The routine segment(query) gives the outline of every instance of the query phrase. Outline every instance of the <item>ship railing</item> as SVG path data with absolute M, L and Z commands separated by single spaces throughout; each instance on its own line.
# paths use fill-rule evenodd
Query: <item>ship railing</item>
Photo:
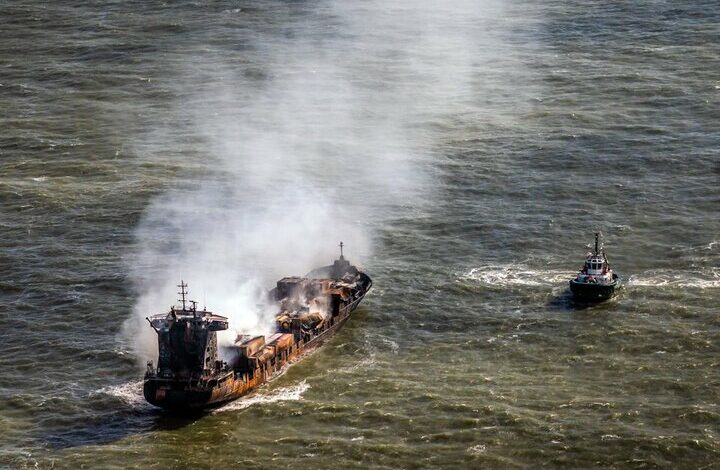
M 341 312 L 348 313 L 352 312 L 362 300 L 369 290 L 372 284 L 370 284 L 367 290 L 363 294 L 341 309 L 340 310 Z

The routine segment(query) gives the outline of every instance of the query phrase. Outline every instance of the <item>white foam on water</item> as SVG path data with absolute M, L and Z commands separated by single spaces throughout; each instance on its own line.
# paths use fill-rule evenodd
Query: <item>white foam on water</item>
M 238 399 L 219 408 L 214 412 L 235 411 L 245 409 L 255 405 L 262 405 L 286 401 L 299 401 L 302 397 L 303 393 L 311 387 L 305 380 L 293 386 L 280 388 L 264 393 L 259 393 Z
M 143 393 L 143 380 L 137 380 L 116 385 L 108 386 L 90 394 L 90 396 L 95 396 L 101 394 L 109 395 L 117 398 L 128 405 L 134 408 L 149 408 L 150 406 L 145 400 Z
M 631 275 L 628 280 L 628 286 L 635 287 L 659 287 L 698 288 L 702 289 L 711 288 L 720 288 L 720 268 L 716 268 L 708 271 L 671 271 L 667 270 L 653 271 L 646 271 L 642 273 Z
M 550 270 L 535 269 L 521 264 L 511 265 L 487 265 L 474 268 L 460 276 L 460 280 L 470 280 L 489 287 L 526 286 L 554 286 L 565 283 L 575 275 L 576 271 Z M 664 286 L 684 288 L 720 288 L 720 268 L 714 268 L 706 271 L 696 270 L 681 271 L 665 270 L 646 271 L 638 274 L 630 275 L 626 282 L 629 287 L 660 287 Z
M 516 264 L 510 264 L 508 265 L 487 265 L 474 268 L 460 276 L 460 280 L 471 280 L 490 287 L 519 286 L 550 286 L 566 282 L 575 275 L 575 271 L 533 269 L 527 266 Z
M 477 456 L 485 453 L 487 449 L 486 445 L 482 444 L 478 444 L 468 448 L 467 451 L 469 454 Z
M 380 338 L 380 339 L 382 343 L 383 343 L 388 346 L 393 354 L 398 354 L 399 349 L 400 349 L 398 344 L 397 342 L 387 338 L 383 337 Z
M 303 381 L 298 384 L 290 387 L 280 388 L 267 393 L 260 393 L 244 397 L 220 407 L 215 411 L 224 411 L 241 410 L 249 407 L 253 405 L 273 403 L 281 401 L 296 401 L 301 399 L 303 393 L 311 387 L 304 381 Z M 112 396 L 119 399 L 130 407 L 138 409 L 147 408 L 152 408 L 152 406 L 146 402 L 143 393 L 143 381 L 139 380 L 106 387 L 91 393 L 90 396 L 105 395 Z

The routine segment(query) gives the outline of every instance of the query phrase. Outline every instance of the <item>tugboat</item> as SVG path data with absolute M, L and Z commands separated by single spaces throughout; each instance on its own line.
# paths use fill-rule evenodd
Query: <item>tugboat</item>
M 588 253 L 584 266 L 581 271 L 577 274 L 576 278 L 569 281 L 570 288 L 576 300 L 588 302 L 598 302 L 606 300 L 613 296 L 616 289 L 620 283 L 619 276 L 613 272 L 609 265 L 607 257 L 599 242 L 600 232 L 595 232 L 595 247 L 594 252 Z
M 299 360 L 308 352 L 321 345 L 342 327 L 373 285 L 371 279 L 344 258 L 340 242 L 340 257 L 331 265 L 316 269 L 303 277 L 288 277 L 281 279 L 268 295 L 277 306 L 274 331 L 267 337 L 240 334 L 231 345 L 218 345 L 217 332 L 229 329 L 228 319 L 204 309 L 198 311 L 196 301 L 186 301 L 186 283 L 180 282 L 181 307 L 171 307 L 170 312 L 146 318 L 158 336 L 159 355 L 157 367 L 148 361 L 143 388 L 145 399 L 153 405 L 170 410 L 186 411 L 219 405 L 243 396 L 282 372 L 287 365 Z

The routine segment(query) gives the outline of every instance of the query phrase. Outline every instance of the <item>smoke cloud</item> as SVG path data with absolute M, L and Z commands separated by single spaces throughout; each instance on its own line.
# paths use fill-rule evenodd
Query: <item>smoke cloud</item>
M 263 298 L 275 280 L 287 275 L 300 275 L 332 261 L 338 254 L 337 242 L 345 241 L 348 258 L 360 265 L 372 255 L 374 230 L 382 221 L 432 198 L 434 176 L 431 163 L 444 117 L 465 107 L 478 93 L 477 65 L 497 57 L 497 20 L 502 17 L 501 2 L 426 2 L 406 0 L 397 2 L 322 2 L 312 6 L 264 3 L 271 26 L 243 10 L 226 13 L 246 16 L 251 33 L 243 36 L 250 44 L 238 51 L 215 46 L 192 49 L 180 64 L 172 64 L 173 78 L 167 82 L 177 100 L 176 106 L 148 136 L 143 149 L 171 149 L 177 140 L 192 148 L 181 157 L 187 177 L 153 200 L 137 229 L 138 252 L 133 256 L 131 274 L 138 296 L 133 315 L 124 331 L 136 341 L 138 357 L 144 360 L 157 356 L 155 334 L 144 322 L 144 316 L 165 312 L 177 297 L 177 285 L 181 278 L 190 284 L 190 297 L 218 313 L 229 317 L 233 332 L 266 333 L 271 329 L 274 310 Z

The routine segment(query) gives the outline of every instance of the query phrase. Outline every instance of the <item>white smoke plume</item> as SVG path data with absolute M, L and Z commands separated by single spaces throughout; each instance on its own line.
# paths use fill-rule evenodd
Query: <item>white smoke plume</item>
M 133 257 L 131 274 L 139 295 L 125 332 L 135 338 L 140 359 L 150 359 L 157 355 L 155 335 L 143 320 L 146 315 L 165 312 L 177 297 L 177 285 L 182 277 L 190 286 L 190 297 L 218 313 L 230 317 L 232 330 L 263 334 L 271 328 L 274 311 L 263 299 L 275 280 L 287 275 L 298 275 L 331 262 L 338 254 L 337 242 L 344 240 L 350 260 L 361 265 L 372 254 L 374 229 L 386 218 L 432 198 L 433 175 L 429 165 L 444 116 L 463 110 L 479 94 L 477 70 L 499 56 L 498 22 L 502 17 L 501 1 L 426 2 L 415 0 L 394 2 L 323 2 L 284 29 L 259 28 L 251 34 L 253 45 L 242 53 L 195 46 L 181 64 L 172 64 L 173 76 L 168 85 L 180 101 L 149 136 L 143 149 L 171 149 L 178 140 L 193 148 L 180 159 L 187 174 L 149 206 L 137 231 L 138 253 Z M 288 5 L 268 2 L 265 7 L 287 13 Z M 293 15 L 269 14 L 272 21 L 284 21 Z

